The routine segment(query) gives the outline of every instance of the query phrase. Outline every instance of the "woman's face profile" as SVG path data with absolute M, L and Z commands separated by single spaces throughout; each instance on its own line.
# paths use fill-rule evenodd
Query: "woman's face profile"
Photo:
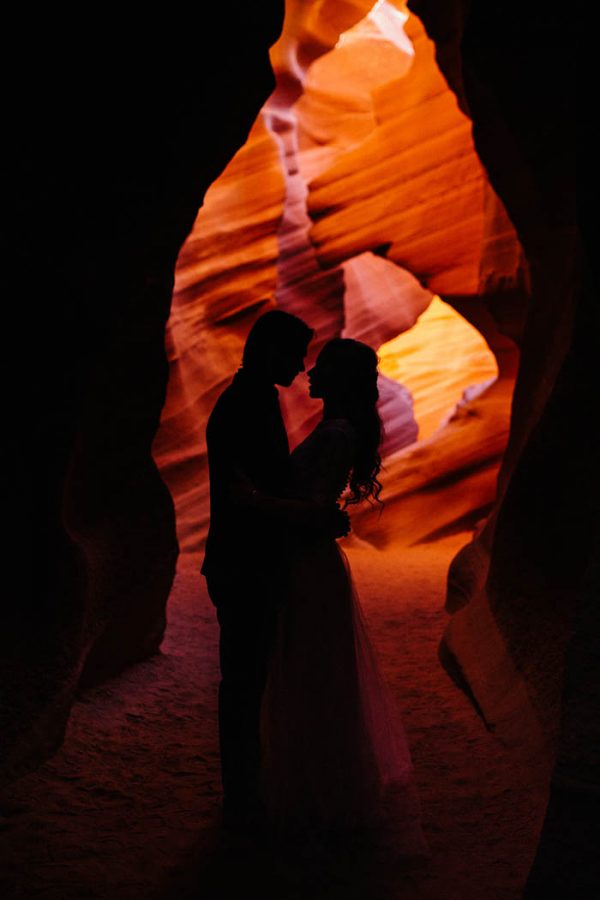
M 326 399 L 334 396 L 337 392 L 339 386 L 340 374 L 339 366 L 336 367 L 332 354 L 322 351 L 319 355 L 313 368 L 309 370 L 308 374 L 309 386 L 309 396 L 316 399 Z

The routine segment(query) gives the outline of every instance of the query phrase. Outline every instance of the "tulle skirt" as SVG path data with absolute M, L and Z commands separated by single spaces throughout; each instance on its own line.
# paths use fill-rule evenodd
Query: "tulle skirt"
M 380 675 L 345 555 L 333 540 L 307 547 L 294 562 L 291 590 L 281 612 L 262 711 L 263 764 L 261 782 L 264 800 L 272 825 L 285 830 L 337 830 L 369 828 L 382 825 L 395 830 L 398 846 L 409 855 L 427 853 L 420 825 L 420 813 L 409 748 L 397 709 Z

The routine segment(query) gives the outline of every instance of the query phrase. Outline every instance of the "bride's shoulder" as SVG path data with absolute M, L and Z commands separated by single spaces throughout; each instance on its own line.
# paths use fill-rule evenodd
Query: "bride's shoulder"
M 324 419 L 317 425 L 300 446 L 307 452 L 329 453 L 334 452 L 350 452 L 354 446 L 356 437 L 354 427 L 347 419 Z
M 317 428 L 320 428 L 323 434 L 333 436 L 334 438 L 339 436 L 351 442 L 355 440 L 356 434 L 354 427 L 350 421 L 344 418 L 323 420 Z

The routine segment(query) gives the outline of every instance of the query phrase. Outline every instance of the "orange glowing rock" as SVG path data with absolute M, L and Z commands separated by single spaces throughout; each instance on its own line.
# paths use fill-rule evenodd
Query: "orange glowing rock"
M 154 443 L 153 454 L 174 497 L 177 509 L 178 540 L 183 553 L 198 551 L 206 530 L 209 512 L 206 449 L 204 427 L 214 402 L 239 365 L 246 332 L 253 318 L 269 307 L 275 292 L 278 249 L 277 228 L 283 210 L 284 188 L 277 145 L 259 115 L 246 143 L 208 191 L 194 227 L 179 256 L 171 314 L 167 331 L 167 344 L 170 366 L 168 393 L 161 420 L 161 426 Z
M 459 402 L 445 425 L 428 438 L 406 447 L 387 457 L 380 478 L 383 488 L 381 497 L 385 504 L 383 512 L 367 506 L 357 509 L 352 518 L 353 532 L 376 546 L 412 544 L 435 539 L 453 531 L 468 531 L 482 524 L 494 503 L 498 470 L 509 432 L 512 380 L 501 379 L 470 403 Z
M 328 339 L 343 334 L 382 348 L 381 409 L 386 431 L 383 456 L 394 457 L 418 438 L 429 438 L 461 401 L 464 392 L 491 380 L 497 373 L 490 347 L 506 380 L 497 387 L 481 418 L 465 419 L 429 451 L 436 459 L 434 469 L 453 471 L 486 460 L 495 467 L 506 432 L 506 414 L 514 370 L 514 346 L 500 337 L 489 311 L 459 308 L 484 334 L 486 341 L 455 312 L 432 300 L 434 292 L 480 304 L 478 293 L 512 280 L 521 265 L 520 249 L 504 209 L 489 185 L 473 148 L 470 125 L 436 66 L 434 50 L 419 21 L 400 4 L 322 2 L 289 4 L 283 35 L 271 53 L 279 84 L 252 130 L 247 143 L 208 192 L 193 232 L 180 254 L 169 333 L 172 378 L 154 453 L 177 502 L 179 542 L 185 553 L 200 551 L 206 531 L 208 504 L 204 427 L 210 408 L 240 363 L 243 341 L 255 317 L 271 303 L 303 317 L 316 331 L 307 365 Z M 320 404 L 309 399 L 304 375 L 289 390 L 280 392 L 292 448 L 320 417 Z M 474 492 L 464 491 L 459 506 L 430 507 L 429 531 L 443 524 L 452 508 L 458 517 L 492 503 L 495 475 L 489 474 Z M 390 498 L 403 495 L 407 482 L 393 464 L 386 489 Z M 415 490 L 429 483 L 432 468 L 427 463 L 410 481 Z
M 388 246 L 387 256 L 413 273 L 435 293 L 475 294 L 479 286 L 479 267 L 484 220 L 485 177 L 473 146 L 470 121 L 462 112 L 435 63 L 434 48 L 417 19 L 411 15 L 405 28 L 415 50 L 411 57 L 403 50 L 388 43 L 388 52 L 397 55 L 399 68 L 407 68 L 400 76 L 394 72 L 370 93 L 372 128 L 360 141 L 343 152 L 310 183 L 309 209 L 315 224 L 311 234 L 321 260 L 329 265 L 370 249 Z M 309 116 L 311 93 L 328 91 L 327 69 L 315 64 L 307 81 L 305 99 L 297 105 L 300 124 L 308 139 L 317 144 L 322 136 L 311 127 L 314 116 Z M 329 68 L 333 68 L 336 55 L 345 51 L 343 45 L 329 53 L 332 58 Z
M 480 334 L 449 306 L 435 296 L 412 330 L 399 335 L 379 348 L 380 371 L 388 377 L 401 382 L 408 388 L 413 398 L 415 418 L 419 427 L 419 440 L 426 440 L 440 427 L 466 392 L 466 398 L 472 399 L 490 385 L 498 373 L 498 366 Z

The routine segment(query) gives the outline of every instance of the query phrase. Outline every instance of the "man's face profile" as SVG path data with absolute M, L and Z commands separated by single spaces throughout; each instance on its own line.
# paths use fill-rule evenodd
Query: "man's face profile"
M 301 346 L 283 348 L 273 356 L 273 361 L 274 383 L 284 387 L 289 387 L 299 373 L 305 371 L 304 361 L 308 348 L 308 344 Z

